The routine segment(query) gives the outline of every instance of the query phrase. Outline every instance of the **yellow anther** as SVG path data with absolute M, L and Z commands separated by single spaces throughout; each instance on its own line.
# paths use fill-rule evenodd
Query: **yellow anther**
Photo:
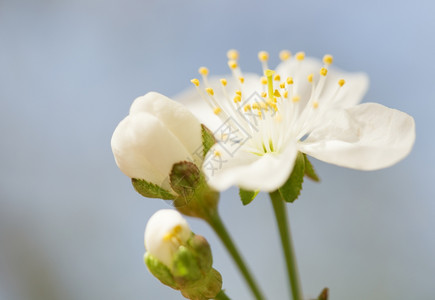
M 251 108 L 251 105 L 247 104 L 244 106 L 244 110 L 246 113 L 249 109 L 250 112 Z
M 276 81 L 280 81 L 281 79 L 280 75 L 279 74 L 275 74 L 274 79 Z
M 200 67 L 198 70 L 199 74 L 203 75 L 204 76 L 208 75 L 209 71 L 206 67 Z
M 262 92 L 261 95 L 261 97 L 266 98 L 267 97 L 267 93 L 266 92 Z
M 192 82 L 195 86 L 199 86 L 200 82 L 198 79 L 195 78 L 191 80 L 191 84 Z
M 338 82 L 338 83 L 340 86 L 341 87 L 345 84 L 345 80 L 344 79 L 340 79 Z
M 296 52 L 296 56 L 295 54 L 297 60 L 301 61 L 304 60 L 305 56 L 305 53 L 303 52 L 298 52 L 297 54 Z
M 260 107 L 258 103 L 259 102 L 254 102 L 252 105 L 252 109 L 260 109 Z
M 293 95 L 292 102 L 296 103 L 300 101 L 300 97 L 297 95 L 295 95 L 294 97 Z
M 328 54 L 323 57 L 323 62 L 328 65 L 331 65 L 333 62 L 333 56 Z
M 232 69 L 236 69 L 238 66 L 236 61 L 234 60 L 229 60 L 228 62 L 228 66 Z
M 214 113 L 214 114 L 218 115 L 222 110 L 220 107 L 216 107 L 216 109 L 215 107 L 213 111 Z
M 322 67 L 320 70 L 320 75 L 325 76 L 327 75 L 328 70 L 327 69 Z
M 288 60 L 291 56 L 291 52 L 287 50 L 282 50 L 279 54 L 280 59 L 283 61 Z
M 313 108 L 316 109 L 318 108 L 319 104 L 317 101 L 314 101 L 313 104 Z
M 269 99 L 267 102 L 267 105 L 272 108 L 276 111 L 277 111 L 277 108 L 278 110 L 276 103 Z
M 288 91 L 286 90 L 283 95 L 283 96 L 286 100 L 288 97 Z
M 227 84 L 227 80 L 225 79 L 220 79 L 221 84 L 224 86 L 228 85 Z
M 292 85 L 294 82 L 293 83 L 293 78 L 292 77 L 288 77 L 286 81 L 288 85 Z
M 234 103 L 242 102 L 241 101 L 241 96 L 240 95 L 236 95 L 233 99 Z
M 239 54 L 237 50 L 233 49 L 230 49 L 227 53 L 227 58 L 230 60 L 237 60 L 239 58 Z
M 265 77 L 261 77 L 261 84 L 266 85 L 267 85 L 267 78 Z
M 260 106 L 262 110 L 263 109 L 267 111 L 268 111 L 268 107 L 266 103 L 264 102 L 260 102 Z
M 268 60 L 269 56 L 268 52 L 264 51 L 260 51 L 258 54 L 258 59 L 263 62 Z
M 178 236 L 182 230 L 182 229 L 181 225 L 177 225 L 169 232 L 163 236 L 163 240 L 165 241 L 169 241 L 173 239 L 171 238 L 177 238 L 177 234 Z
M 240 90 L 236 90 L 235 93 L 240 96 L 242 95 L 242 92 Z
M 239 81 L 243 84 L 245 80 L 245 78 L 243 77 L 239 77 Z
M 311 84 L 313 81 L 313 74 L 309 74 L 307 77 L 307 79 Z
M 207 93 L 211 96 L 215 95 L 214 94 L 214 90 L 213 89 L 208 87 L 208 88 L 205 89 Z
M 219 151 L 215 150 L 214 152 L 214 156 L 216 156 L 220 157 L 221 155 L 221 153 Z
M 278 90 L 276 88 L 273 95 L 276 97 L 281 97 L 281 96 Z
M 257 113 L 260 118 L 262 118 L 262 113 L 260 109 Z
M 283 89 L 285 88 L 285 83 L 283 82 L 284 83 L 280 83 L 280 88 Z

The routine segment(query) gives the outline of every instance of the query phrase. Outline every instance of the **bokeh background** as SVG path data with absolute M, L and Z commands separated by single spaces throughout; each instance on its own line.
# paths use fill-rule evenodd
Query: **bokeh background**
M 331 289 L 331 299 L 365 300 L 370 299 L 435 299 L 435 205 L 434 180 L 435 46 L 435 5 L 433 1 L 345 1 L 234 1 L 186 0 L 182 1 L 116 0 L 0 0 L 0 300 L 182 299 L 181 294 L 162 285 L 148 273 L 143 263 L 143 230 L 148 219 L 156 210 L 169 207 L 163 200 L 141 198 L 132 188 L 130 182 L 115 166 L 110 147 L 111 135 L 118 122 L 126 115 L 133 98 L 152 90 L 173 96 L 189 86 L 199 66 L 207 65 L 214 74 L 228 73 L 225 52 L 231 48 L 239 49 L 243 70 L 261 72 L 256 56 L 259 50 L 269 50 L 272 64 L 278 63 L 278 50 L 306 51 L 307 55 L 321 57 L 327 52 L 335 55 L 335 64 L 349 71 L 366 71 L 372 80 L 366 99 L 399 109 L 414 116 L 417 124 L 417 140 L 413 151 L 405 160 L 390 168 L 374 172 L 360 172 L 312 161 L 323 181 L 319 184 L 306 181 L 302 195 L 296 203 L 288 206 L 305 295 L 316 296 L 325 285 Z M 287 291 L 284 267 L 275 224 L 267 195 L 261 195 L 248 207 L 242 207 L 235 188 L 222 193 L 220 208 L 224 220 L 270 299 L 287 299 Z M 207 237 L 212 246 L 216 268 L 221 271 L 228 294 L 235 300 L 252 298 L 226 252 L 212 231 L 201 221 L 188 219 L 194 231 Z

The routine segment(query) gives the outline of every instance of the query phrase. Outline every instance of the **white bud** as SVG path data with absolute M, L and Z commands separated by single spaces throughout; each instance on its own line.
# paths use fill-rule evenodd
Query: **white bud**
M 144 240 L 145 238 L 145 248 L 148 253 L 170 268 L 172 267 L 172 260 L 175 253 L 181 245 L 185 244 L 187 240 L 191 237 L 192 233 L 188 224 L 181 214 L 174 210 L 164 209 L 156 212 L 149 220 L 146 226 Z
M 129 115 L 119 123 L 112 136 L 111 144 L 116 163 L 123 173 L 131 178 L 142 179 L 171 191 L 167 178 L 172 168 L 173 164 L 182 161 L 192 161 L 198 165 L 201 165 L 201 156 L 196 154 L 202 145 L 201 134 L 201 126 L 198 120 L 182 105 L 158 93 L 152 92 L 136 99 L 131 106 Z

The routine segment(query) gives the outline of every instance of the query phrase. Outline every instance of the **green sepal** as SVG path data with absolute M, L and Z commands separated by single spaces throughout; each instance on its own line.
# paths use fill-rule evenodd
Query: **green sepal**
M 180 289 L 183 296 L 189 299 L 194 300 L 201 300 L 216 299 L 216 297 L 222 289 L 222 277 L 220 273 L 215 269 L 211 269 L 208 273 L 204 274 L 200 280 L 189 286 Z
M 295 162 L 293 170 L 290 176 L 283 186 L 278 189 L 279 192 L 282 198 L 287 202 L 293 203 L 299 196 L 302 189 L 303 178 L 305 173 L 305 160 L 304 155 L 300 152 L 298 152 Z
M 184 246 L 180 246 L 178 250 L 174 255 L 172 263 L 172 273 L 176 282 L 177 282 L 178 286 L 182 287 L 190 284 L 197 281 L 202 277 L 202 273 L 198 265 L 197 260 L 194 254 L 191 250 Z
M 199 235 L 193 235 L 187 242 L 187 246 L 194 252 L 194 256 L 196 257 L 199 269 L 204 273 L 209 272 L 212 267 L 213 261 L 211 249 L 210 245 L 204 237 Z
M 318 182 L 320 181 L 320 179 L 315 171 L 313 166 L 306 155 L 307 154 L 303 154 L 305 162 L 305 176 L 306 176 L 312 180 Z
M 195 191 L 200 181 L 201 176 L 200 171 L 194 163 L 186 161 L 182 161 L 173 165 L 171 172 L 169 176 L 170 180 L 170 184 L 172 188 L 180 197 L 189 198 Z
M 329 298 L 329 290 L 328 288 L 324 288 L 318 297 L 317 300 L 328 300 Z
M 259 190 L 255 191 L 251 191 L 240 188 L 239 189 L 239 193 L 241 200 L 243 204 L 243 205 L 247 205 L 253 201 L 258 194 L 259 192 Z
M 144 261 L 149 271 L 159 280 L 164 284 L 171 287 L 171 288 L 178 289 L 177 284 L 176 284 L 169 268 L 162 263 L 158 260 L 148 253 L 147 252 L 144 256 Z
M 145 197 L 150 198 L 160 198 L 166 200 L 171 200 L 175 199 L 175 195 L 171 194 L 170 192 L 155 184 L 146 181 L 141 179 L 132 178 L 132 184 L 135 190 L 140 194 Z
M 203 124 L 201 124 L 202 146 L 203 144 L 203 157 L 205 157 L 207 153 L 210 149 L 216 142 L 216 140 L 214 137 L 213 133 Z

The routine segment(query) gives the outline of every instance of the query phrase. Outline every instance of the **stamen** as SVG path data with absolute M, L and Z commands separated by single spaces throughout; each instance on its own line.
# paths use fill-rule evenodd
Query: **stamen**
M 209 70 L 205 67 L 200 67 L 198 70 L 199 74 L 204 75 L 202 76 L 207 76 L 209 72 Z
M 242 92 L 240 90 L 236 90 L 235 93 L 240 96 L 242 95 Z
M 234 49 L 230 49 L 227 53 L 227 58 L 230 60 L 238 60 L 239 56 L 239 55 L 238 51 Z
M 241 102 L 241 96 L 240 95 L 236 95 L 233 99 L 234 103 L 237 103 Z
M 250 104 L 246 104 L 244 107 L 244 111 L 247 112 L 249 110 L 250 112 L 251 108 L 251 105 Z
M 296 95 L 294 97 L 293 95 L 292 102 L 295 103 L 296 103 L 300 101 L 300 96 Z
M 279 54 L 280 59 L 283 61 L 284 61 L 288 60 L 291 56 L 291 52 L 287 50 L 282 50 Z
M 276 81 L 280 81 L 281 79 L 280 75 L 278 74 L 277 73 L 274 77 L 275 82 Z
M 261 95 L 261 97 L 266 98 L 267 97 L 267 93 L 266 92 L 262 92 Z
M 233 60 L 229 60 L 228 63 L 229 68 L 233 70 L 237 68 L 238 67 L 237 62 L 238 61 Z
M 264 51 L 260 51 L 258 54 L 258 59 L 262 62 L 267 61 L 269 57 L 269 56 L 268 52 Z
M 214 156 L 216 156 L 220 157 L 221 155 L 221 153 L 219 151 L 215 150 L 214 152 Z
M 318 101 L 314 101 L 313 104 L 313 108 L 316 109 L 317 109 L 319 105 Z
M 242 77 L 239 77 L 239 80 L 241 84 L 243 84 L 245 80 L 244 77 L 240 76 Z
M 295 54 L 297 60 L 300 61 L 304 60 L 305 56 L 305 53 L 303 52 L 298 52 L 297 54 L 296 52 L 296 56 Z
M 213 111 L 215 113 L 213 114 L 219 115 L 221 113 L 222 109 L 219 107 L 215 107 Z
M 286 89 L 283 95 L 283 96 L 286 100 L 288 97 L 288 92 Z
M 344 79 L 340 79 L 338 82 L 338 83 L 340 86 L 341 87 L 345 84 L 345 80 Z
M 269 54 L 265 51 L 260 51 L 258 54 L 258 58 L 261 62 L 262 64 L 263 72 L 264 72 L 268 69 L 268 65 L 267 63 L 269 56 Z
M 323 57 L 323 62 L 327 65 L 331 65 L 333 62 L 333 56 L 328 54 Z
M 221 84 L 225 87 L 227 84 L 227 80 L 225 79 L 220 79 Z
M 280 84 L 280 88 L 283 89 L 285 88 L 285 83 L 283 82 L 281 83 Z
M 307 77 L 308 82 L 312 83 L 313 81 L 313 74 L 309 74 Z
M 192 83 L 197 87 L 198 87 L 200 83 L 198 79 L 195 78 L 191 80 L 191 84 Z
M 261 84 L 266 85 L 267 85 L 267 78 L 265 77 L 261 77 Z
M 211 88 L 209 87 L 205 89 L 207 93 L 211 96 L 215 95 L 214 94 L 214 90 Z
M 320 71 L 320 75 L 325 76 L 327 75 L 328 70 L 325 68 L 321 68 Z
M 288 77 L 286 81 L 288 85 L 292 85 L 294 82 L 293 83 L 293 78 L 292 77 Z

